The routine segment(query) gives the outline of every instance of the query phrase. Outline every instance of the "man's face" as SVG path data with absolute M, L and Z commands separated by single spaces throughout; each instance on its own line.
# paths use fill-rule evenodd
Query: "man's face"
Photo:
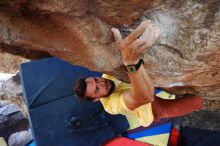
M 113 81 L 103 78 L 97 77 L 87 77 L 85 81 L 87 85 L 85 96 L 87 96 L 91 97 L 95 99 L 99 99 L 100 97 L 104 97 L 109 95 L 114 90 L 115 86 Z

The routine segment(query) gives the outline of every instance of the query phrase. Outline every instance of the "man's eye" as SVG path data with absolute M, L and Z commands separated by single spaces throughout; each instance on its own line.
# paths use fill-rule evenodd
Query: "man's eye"
M 99 91 L 99 87 L 96 87 L 95 93 L 98 93 Z

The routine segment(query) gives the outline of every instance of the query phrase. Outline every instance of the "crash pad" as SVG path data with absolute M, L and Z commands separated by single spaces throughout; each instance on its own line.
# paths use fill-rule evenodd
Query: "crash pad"
M 100 102 L 94 102 L 84 101 L 75 96 L 73 90 L 73 86 L 77 79 L 81 77 L 96 76 L 101 76 L 102 73 L 91 71 L 85 68 L 79 66 L 75 66 L 68 63 L 57 58 L 49 58 L 21 64 L 20 71 L 21 79 L 25 98 L 29 113 L 29 118 L 34 140 L 36 146 L 80 146 L 97 146 L 101 145 L 108 140 L 117 136 L 129 127 L 128 123 L 125 117 L 121 115 L 111 115 L 105 112 Z
M 123 134 L 123 136 L 127 137 L 127 138 L 142 142 L 154 145 L 163 146 L 167 146 L 169 143 L 170 133 L 172 128 L 173 122 L 172 124 L 172 119 L 161 119 L 160 121 L 152 123 L 149 127 L 139 127 L 135 129 L 129 131 Z
M 105 144 L 104 146 L 152 146 L 152 145 L 140 142 L 133 140 L 123 137 L 118 137 L 116 138 L 115 138 Z

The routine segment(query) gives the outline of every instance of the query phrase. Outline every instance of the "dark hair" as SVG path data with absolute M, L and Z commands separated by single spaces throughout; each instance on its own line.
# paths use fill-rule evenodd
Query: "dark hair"
M 85 81 L 86 78 L 82 78 L 78 79 L 78 80 L 74 86 L 74 91 L 79 98 L 87 100 L 92 100 L 92 98 L 90 97 L 85 96 L 85 92 L 86 92 L 87 85 Z

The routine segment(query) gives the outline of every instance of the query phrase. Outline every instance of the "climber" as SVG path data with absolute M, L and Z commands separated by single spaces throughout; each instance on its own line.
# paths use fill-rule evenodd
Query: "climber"
M 138 120 L 142 126 L 148 126 L 154 121 L 163 118 L 181 116 L 203 107 L 204 100 L 200 97 L 192 96 L 194 97 L 185 97 L 173 100 L 166 100 L 159 98 L 154 95 L 154 87 L 152 81 L 145 68 L 143 59 L 141 59 L 142 54 L 153 45 L 159 35 L 159 29 L 153 24 L 149 21 L 145 20 L 132 32 L 125 38 L 123 39 L 118 29 L 114 28 L 111 29 L 115 38 L 116 42 L 116 46 L 119 50 L 121 54 L 122 60 L 127 72 L 130 81 L 130 85 L 119 80 L 112 76 L 103 74 L 102 78 L 98 77 L 91 77 L 80 79 L 75 86 L 74 90 L 78 97 L 92 101 L 96 101 L 100 100 L 104 108 L 108 113 L 113 114 L 122 114 L 128 117 L 132 117 L 138 119 Z

